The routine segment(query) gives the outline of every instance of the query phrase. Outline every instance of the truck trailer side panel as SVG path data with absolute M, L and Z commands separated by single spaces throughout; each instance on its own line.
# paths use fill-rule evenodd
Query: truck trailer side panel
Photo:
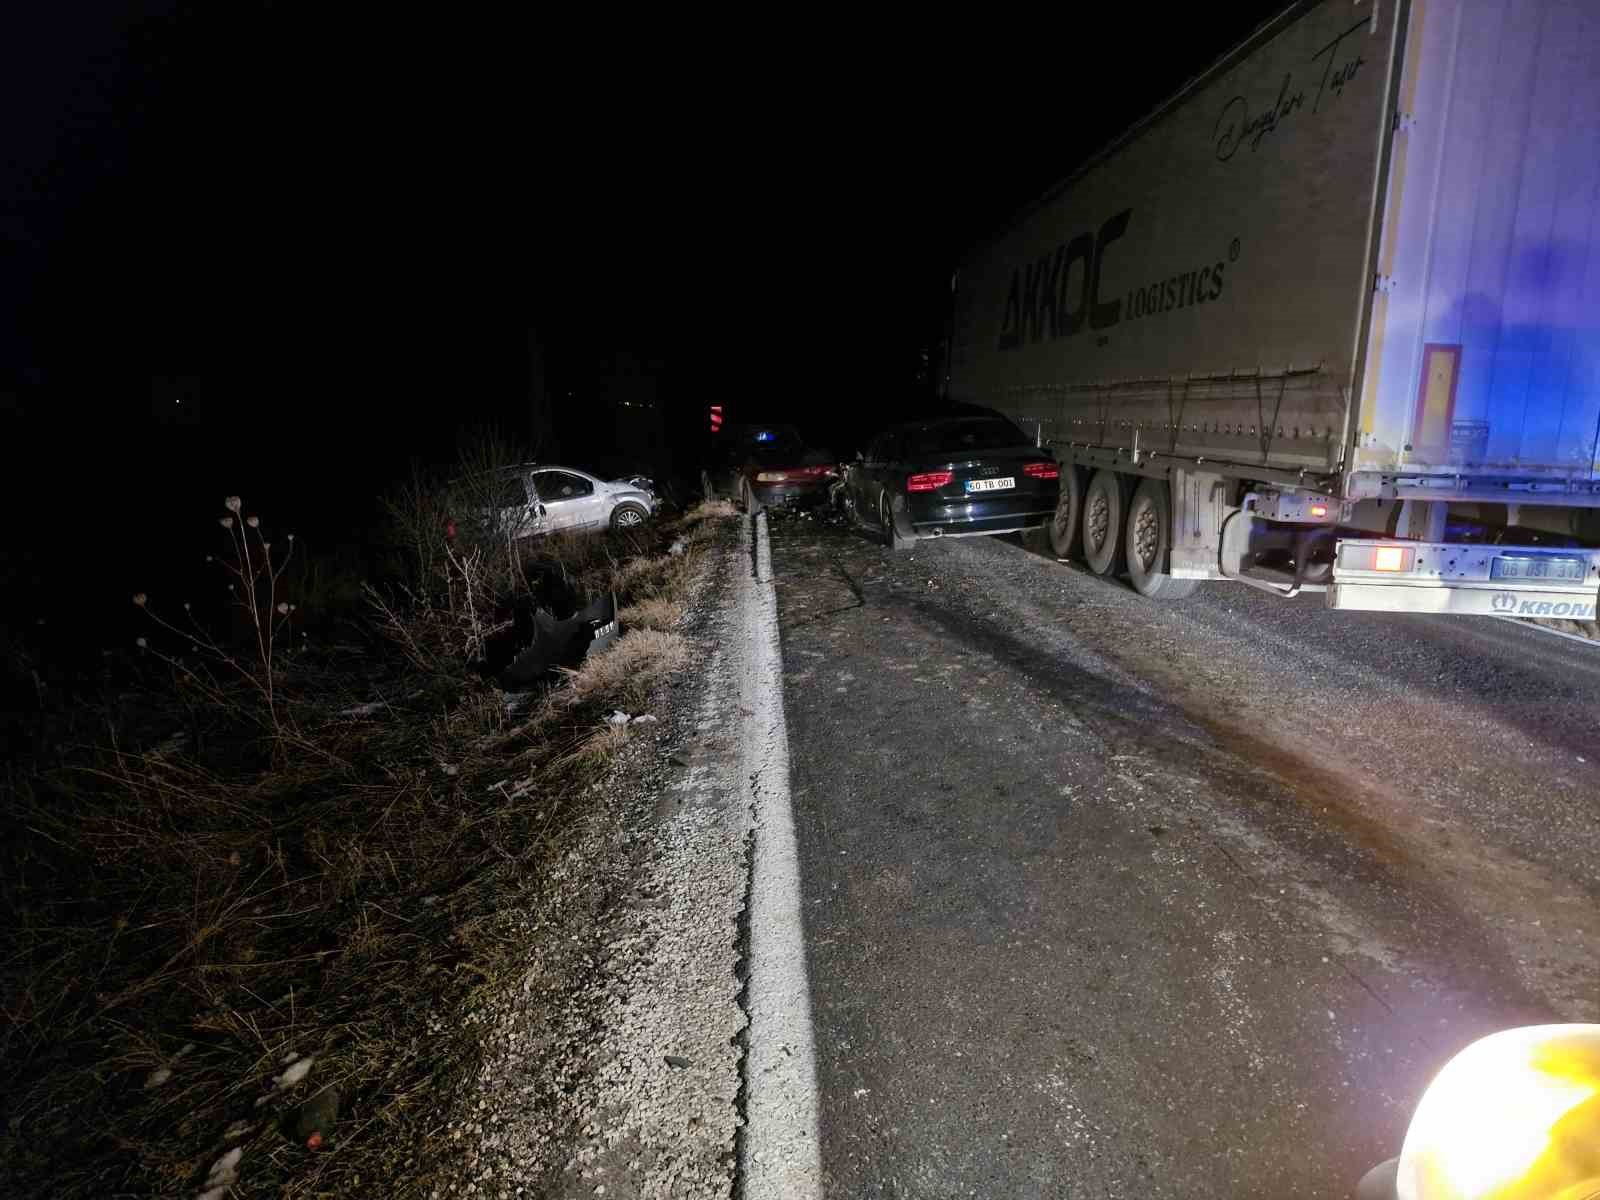
M 1600 6 L 1592 0 L 1413 0 L 1405 46 L 1406 63 L 1378 268 L 1383 284 L 1374 304 L 1353 470 L 1360 473 L 1483 477 L 1587 483 L 1596 477 L 1596 439 L 1600 429 Z
M 1141 448 L 1294 470 L 1331 471 L 1340 465 L 1350 433 L 1352 377 L 1372 289 L 1374 227 L 1401 4 L 1328 0 L 1296 7 L 1262 31 L 1252 46 L 1209 72 L 1124 141 L 1070 179 L 962 265 L 955 290 L 950 397 L 993 406 L 1041 427 L 1045 440 Z

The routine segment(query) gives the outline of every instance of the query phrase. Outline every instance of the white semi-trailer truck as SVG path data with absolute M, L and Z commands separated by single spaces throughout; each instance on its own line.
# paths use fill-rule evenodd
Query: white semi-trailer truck
M 968 255 L 955 275 L 947 381 L 949 399 L 997 407 L 1054 449 L 1063 467 L 1060 508 L 1050 528 L 1054 548 L 1155 597 L 1181 597 L 1205 579 L 1226 578 L 1284 594 L 1321 589 L 1332 608 L 1594 619 L 1600 566 L 1600 0 L 1317 0 L 1294 5 Z

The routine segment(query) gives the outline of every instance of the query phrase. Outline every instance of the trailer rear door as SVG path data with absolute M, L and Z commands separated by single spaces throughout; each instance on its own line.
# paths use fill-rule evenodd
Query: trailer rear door
M 1593 0 L 1412 0 L 1353 462 L 1354 471 L 1576 482 L 1595 480 L 1600 429 L 1600 5 Z

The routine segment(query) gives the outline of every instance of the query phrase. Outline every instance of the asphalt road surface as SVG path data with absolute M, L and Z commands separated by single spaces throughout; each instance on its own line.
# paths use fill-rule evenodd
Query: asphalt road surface
M 818 1074 L 825 1195 L 843 1197 L 1348 1197 L 1365 1168 L 1397 1151 L 1411 1110 L 1433 1072 L 1472 1038 L 1509 1025 L 1600 1016 L 1600 651 L 1501 621 L 1329 613 L 1316 596 L 1288 602 L 1218 582 L 1186 601 L 1162 605 L 1001 538 L 941 542 L 896 555 L 855 532 L 783 517 L 771 523 Z

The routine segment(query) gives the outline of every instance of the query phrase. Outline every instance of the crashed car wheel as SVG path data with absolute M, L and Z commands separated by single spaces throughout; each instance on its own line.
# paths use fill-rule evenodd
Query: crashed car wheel
M 917 538 L 904 536 L 897 526 L 893 511 L 893 504 L 888 490 L 880 491 L 879 506 L 879 521 L 885 545 L 896 551 L 902 551 L 914 549 Z
M 885 544 L 892 547 L 894 543 L 894 521 L 887 491 L 882 491 L 879 497 L 879 508 L 878 519 L 880 528 Z
M 613 529 L 631 529 L 642 525 L 649 513 L 640 505 L 629 502 L 618 504 L 611 514 L 611 525 Z

